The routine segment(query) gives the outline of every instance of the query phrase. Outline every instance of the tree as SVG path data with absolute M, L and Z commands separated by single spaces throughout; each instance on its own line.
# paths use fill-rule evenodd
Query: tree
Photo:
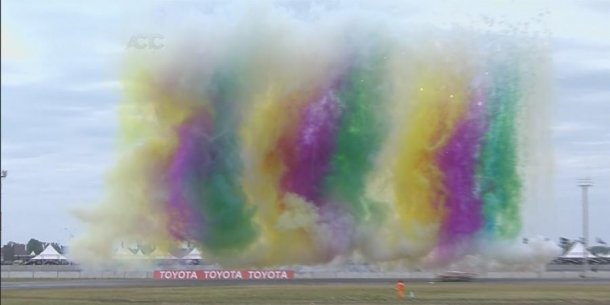
M 59 243 L 53 242 L 52 241 L 51 246 L 53 246 L 55 250 L 61 254 L 65 254 L 63 252 L 62 246 Z
M 560 237 L 559 241 L 559 245 L 562 249 L 563 250 L 563 254 L 567 253 L 572 246 L 574 245 L 575 241 L 570 241 L 572 240 L 562 237 Z
M 2 247 L 2 251 L 3 257 L 5 261 L 11 261 L 15 260 L 14 242 L 9 242 L 9 243 L 5 245 Z
M 42 242 L 36 239 L 33 239 L 33 238 L 29 240 L 26 246 L 26 250 L 29 254 L 30 253 L 33 251 L 35 255 L 37 255 L 41 253 L 44 249 L 44 246 Z

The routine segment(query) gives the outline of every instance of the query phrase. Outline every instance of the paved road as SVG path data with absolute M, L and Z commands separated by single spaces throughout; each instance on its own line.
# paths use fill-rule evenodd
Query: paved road
M 49 280 L 45 279 L 35 280 L 2 280 L 1 285 L 1 290 L 12 289 L 49 289 L 72 288 L 108 288 L 131 287 L 181 287 L 204 286 L 248 285 L 292 285 L 296 284 L 307 285 L 336 284 L 385 284 L 392 285 L 396 279 L 297 279 L 286 281 L 260 280 L 256 281 L 230 280 L 204 281 L 190 281 L 186 280 L 176 281 L 166 281 L 147 279 L 81 279 L 75 280 L 71 279 L 61 280 L 63 279 Z M 583 284 L 592 285 L 610 285 L 610 279 L 589 279 L 585 280 L 563 279 L 476 279 L 472 284 L 483 283 L 521 283 L 525 282 L 548 283 L 568 283 L 572 285 L 579 285 Z M 422 280 L 409 280 L 409 282 L 429 282 L 429 280 L 420 279 Z

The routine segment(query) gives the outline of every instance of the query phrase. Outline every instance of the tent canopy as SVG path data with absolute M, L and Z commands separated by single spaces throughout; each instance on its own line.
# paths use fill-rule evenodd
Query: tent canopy
M 175 259 L 177 258 L 173 256 L 165 253 L 160 250 L 158 249 L 160 248 L 155 248 L 153 252 L 149 254 L 148 255 L 149 258 L 154 259 Z
M 182 259 L 200 260 L 202 259 L 201 253 L 200 252 L 197 248 L 193 248 L 188 254 L 182 257 Z
M 122 247 L 121 245 L 121 247 L 117 249 L 117 250 L 114 254 L 114 258 L 117 259 L 129 259 L 134 258 L 135 255 L 134 255 L 132 251 L 125 247 Z
M 58 252 L 55 249 L 50 243 L 40 254 L 32 258 L 32 260 L 67 260 L 67 258 L 63 255 Z
M 586 251 L 587 255 L 587 257 L 594 257 L 589 251 L 584 249 L 583 243 L 577 242 L 570 249 L 567 253 L 560 257 L 563 258 L 583 258 L 584 256 L 585 251 Z

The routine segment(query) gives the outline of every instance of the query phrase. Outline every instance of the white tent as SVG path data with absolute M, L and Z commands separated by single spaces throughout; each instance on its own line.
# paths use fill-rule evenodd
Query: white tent
M 567 253 L 560 257 L 563 258 L 583 258 L 584 256 L 585 250 L 589 258 L 594 257 L 589 251 L 584 249 L 583 243 L 577 242 L 570 249 Z
M 48 244 L 46 248 L 39 254 L 31 259 L 32 260 L 67 260 L 67 258 L 63 255 L 58 252 L 55 249 L 51 244 Z
M 190 260 L 201 260 L 202 258 L 200 251 L 196 248 L 193 248 L 189 253 L 181 258 L 181 259 Z
M 168 254 L 163 253 L 159 248 L 155 248 L 153 252 L 147 255 L 151 259 L 160 260 L 171 259 L 175 259 L 177 258 L 173 256 Z
M 121 248 L 118 248 L 114 255 L 114 258 L 117 259 L 131 259 L 136 258 L 136 257 L 132 251 L 127 248 L 123 247 L 119 247 Z
M 135 253 L 133 254 L 133 258 L 138 259 L 146 259 L 146 256 L 141 249 L 137 249 Z

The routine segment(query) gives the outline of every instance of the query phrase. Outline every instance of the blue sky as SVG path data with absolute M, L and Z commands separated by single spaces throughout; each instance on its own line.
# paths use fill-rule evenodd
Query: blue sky
M 2 1 L 1 116 L 1 166 L 10 172 L 2 184 L 2 241 L 26 242 L 31 237 L 49 241 L 66 242 L 71 235 L 77 235 L 83 227 L 71 214 L 73 209 L 92 207 L 100 201 L 104 193 L 104 177 L 114 164 L 114 142 L 117 131 L 116 110 L 121 98 L 119 73 L 124 52 L 131 37 L 140 33 L 156 32 L 152 24 L 164 22 L 168 16 L 179 16 L 218 7 L 222 1 L 205 1 L 201 3 L 185 1 Z M 554 163 L 553 174 L 547 177 L 550 196 L 525 215 L 524 237 L 539 234 L 555 238 L 559 236 L 578 237 L 581 233 L 580 194 L 575 182 L 578 177 L 590 176 L 595 184 L 590 195 L 590 236 L 603 238 L 610 242 L 610 18 L 610 1 L 600 0 L 568 1 L 483 0 L 479 1 L 342 1 L 370 10 L 390 10 L 423 25 L 445 27 L 454 24 L 473 24 L 487 17 L 497 21 L 519 22 L 537 20 L 531 27 L 549 32 L 552 38 L 553 82 L 553 101 L 550 119 Z M 343 7 L 340 1 L 305 1 L 274 1 L 279 5 L 305 11 L 313 6 Z

